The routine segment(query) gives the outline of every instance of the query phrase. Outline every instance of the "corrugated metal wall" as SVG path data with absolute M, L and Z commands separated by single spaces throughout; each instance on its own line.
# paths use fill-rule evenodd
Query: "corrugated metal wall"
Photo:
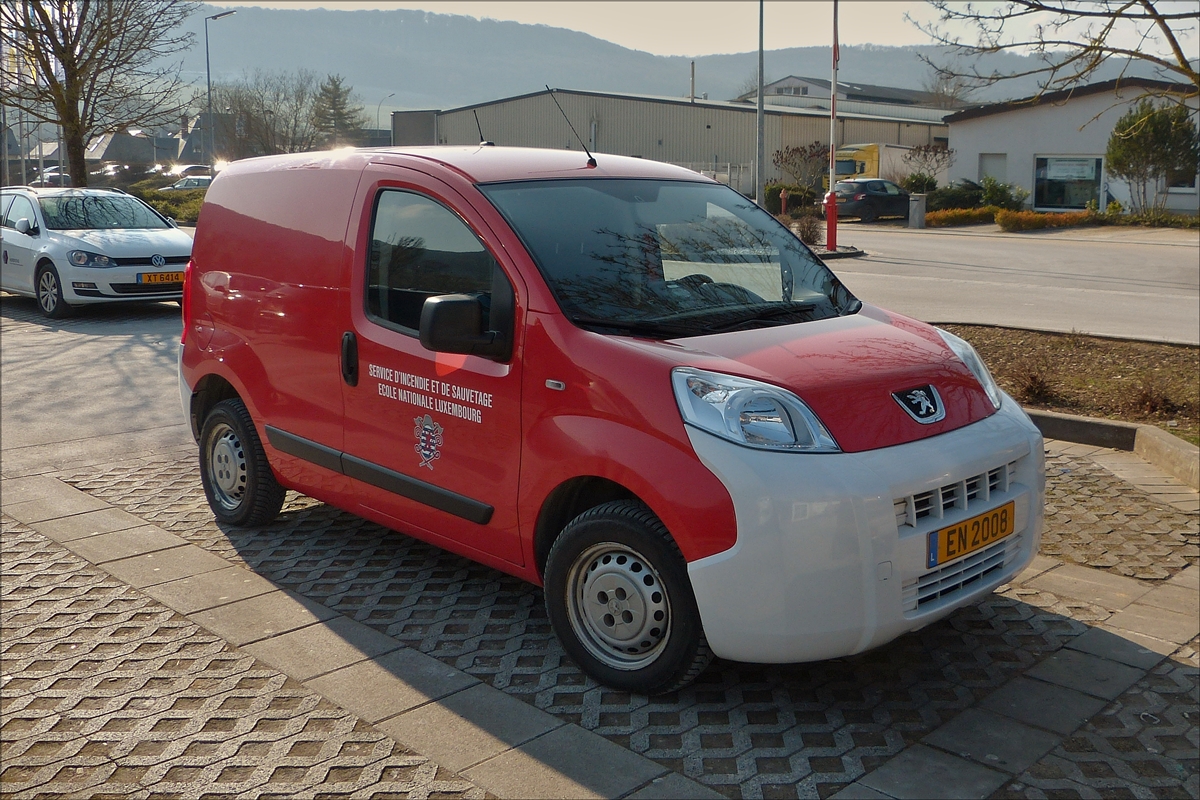
M 754 107 L 743 109 L 702 103 L 664 102 L 625 96 L 581 94 L 560 91 L 555 94 L 579 134 L 595 152 L 642 157 L 667 162 L 748 164 L 754 161 L 756 140 Z M 475 107 L 485 138 L 499 145 L 581 149 L 549 95 L 544 93 Z M 882 142 L 900 144 L 923 144 L 932 142 L 934 136 L 946 137 L 946 125 L 859 119 L 839 119 L 840 143 Z M 766 113 L 765 120 L 766 178 L 770 180 L 780 176 L 771 163 L 771 155 L 785 145 L 805 145 L 815 141 L 828 142 L 828 117 Z M 437 127 L 440 144 L 476 144 L 480 138 L 472 108 L 439 114 Z

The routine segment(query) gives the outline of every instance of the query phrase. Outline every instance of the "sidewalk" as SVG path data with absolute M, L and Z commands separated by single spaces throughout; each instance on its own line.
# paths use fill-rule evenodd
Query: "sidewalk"
M 23 797 L 52 792 L 329 795 L 562 797 L 1020 796 L 1197 794 L 1197 631 L 1200 621 L 1197 515 L 1179 484 L 1123 453 L 1050 442 L 1048 527 L 1042 557 L 1017 581 L 978 605 L 871 654 L 808 665 L 759 666 L 717 662 L 690 689 L 660 699 L 631 696 L 597 687 L 566 660 L 550 633 L 534 587 L 305 499 L 291 495 L 281 523 L 259 531 L 223 531 L 211 523 L 187 447 L 107 466 L 3 480 L 4 570 L 3 792 Z

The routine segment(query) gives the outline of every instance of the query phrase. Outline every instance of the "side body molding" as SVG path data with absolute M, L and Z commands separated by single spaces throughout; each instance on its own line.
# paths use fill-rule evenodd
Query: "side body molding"
M 481 525 L 487 525 L 493 514 L 493 506 L 400 473 L 268 425 L 265 428 L 269 443 L 277 450 L 388 491 Z

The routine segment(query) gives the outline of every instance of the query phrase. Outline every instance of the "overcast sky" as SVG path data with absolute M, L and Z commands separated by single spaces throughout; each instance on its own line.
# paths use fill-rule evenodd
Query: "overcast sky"
M 290 2 L 283 0 L 207 0 L 211 5 L 283 8 L 373 9 L 404 8 L 560 27 L 580 31 L 623 46 L 660 55 L 701 55 L 752 51 L 758 48 L 758 3 L 753 1 L 659 2 L 651 0 L 611 2 L 410 2 L 406 1 Z M 888 45 L 927 44 L 929 39 L 904 19 L 905 11 L 923 19 L 930 15 L 926 2 L 879 2 L 875 0 L 842 1 L 839 5 L 840 40 L 844 44 L 870 43 Z M 770 49 L 829 44 L 832 33 L 832 3 L 827 0 L 799 2 L 765 2 L 765 48 Z

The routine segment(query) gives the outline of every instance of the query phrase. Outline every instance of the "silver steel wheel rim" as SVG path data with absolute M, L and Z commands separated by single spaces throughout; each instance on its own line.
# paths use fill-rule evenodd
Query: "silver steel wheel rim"
M 239 507 L 245 497 L 247 485 L 247 463 L 243 447 L 234 430 L 228 425 L 222 423 L 215 428 L 210 437 L 210 445 L 207 469 L 209 480 L 215 499 L 225 510 L 234 511 Z
M 588 547 L 573 563 L 567 579 L 568 617 L 574 633 L 590 654 L 609 667 L 624 670 L 636 670 L 656 661 L 669 640 L 672 621 L 669 600 L 661 577 L 645 557 L 626 545 L 607 542 Z
M 58 288 L 56 279 L 53 272 L 46 270 L 42 274 L 39 280 L 38 300 L 43 310 L 47 313 L 53 313 L 56 308 L 58 301 Z

